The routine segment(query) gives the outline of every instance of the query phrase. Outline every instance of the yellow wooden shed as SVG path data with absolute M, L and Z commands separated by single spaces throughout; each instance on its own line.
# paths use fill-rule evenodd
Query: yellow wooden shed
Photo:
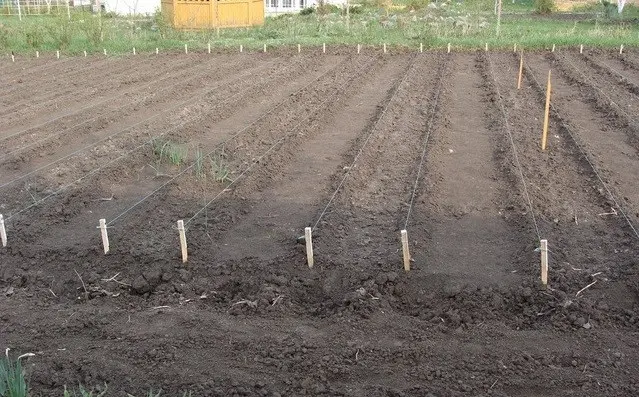
M 162 13 L 167 20 L 174 28 L 181 29 L 209 29 L 219 27 L 244 27 L 264 24 L 264 0 L 162 0 L 161 5 Z

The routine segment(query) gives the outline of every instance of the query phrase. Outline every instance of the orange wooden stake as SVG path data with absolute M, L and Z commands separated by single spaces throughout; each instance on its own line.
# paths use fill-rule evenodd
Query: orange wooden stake
M 523 72 L 523 50 L 521 51 L 520 60 L 519 70 L 517 87 L 518 90 L 521 89 L 522 78 Z
M 541 262 L 541 281 L 543 286 L 546 287 L 548 283 L 548 253 L 547 240 L 540 240 Z
M 406 272 L 410 271 L 410 262 L 411 258 L 410 256 L 408 239 L 406 230 L 401 230 L 401 239 L 402 247 L 403 259 L 404 269 Z
M 549 120 L 550 100 L 551 96 L 551 72 L 549 69 L 548 75 L 547 88 L 545 108 L 544 119 L 542 139 L 541 148 L 542 146 L 542 151 L 546 149 L 548 128 Z

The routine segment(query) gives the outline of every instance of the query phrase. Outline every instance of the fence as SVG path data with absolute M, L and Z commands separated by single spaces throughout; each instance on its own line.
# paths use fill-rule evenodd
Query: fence
M 16 16 L 20 18 L 27 16 L 46 15 L 51 15 L 70 14 L 71 11 L 91 11 L 93 7 L 90 0 L 0 0 L 0 16 Z

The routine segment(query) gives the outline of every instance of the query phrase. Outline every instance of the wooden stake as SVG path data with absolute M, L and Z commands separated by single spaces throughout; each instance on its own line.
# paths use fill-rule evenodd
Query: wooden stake
M 182 220 L 178 220 L 177 222 L 177 226 L 179 233 L 180 243 L 183 263 L 186 263 L 188 259 L 188 253 L 187 244 L 184 225 L 184 221 Z
M 307 261 L 309 268 L 312 268 L 314 264 L 313 250 L 312 237 L 312 228 L 310 227 L 306 227 L 305 230 L 305 241 L 306 245 Z
M 357 54 L 360 54 L 361 48 L 361 44 L 358 44 L 357 47 Z
M 211 52 L 211 43 L 209 42 L 207 46 L 207 53 L 210 54 Z
M 488 52 L 488 43 L 485 43 L 485 52 Z
M 301 53 L 301 46 L 299 43 L 297 46 L 298 50 L 298 54 Z
M 106 57 L 107 54 L 107 51 L 104 47 L 103 52 L 103 53 Z
M 188 54 L 188 44 L 185 43 L 184 46 L 185 54 Z
M 623 54 L 624 45 L 622 44 L 621 43 L 620 50 L 619 54 Z
M 517 50 L 517 44 L 515 43 L 513 48 L 513 52 L 515 52 L 516 54 Z
M 583 45 L 584 44 L 580 45 L 580 54 L 583 54 Z
M 101 232 L 101 235 L 104 249 L 104 253 L 107 254 L 109 251 L 109 242 L 106 223 L 105 219 L 100 219 L 99 222 L 99 228 Z
M 15 62 L 15 56 L 12 54 L 11 56 L 12 62 Z
M 547 240 L 540 240 L 541 247 L 540 245 L 541 257 L 541 281 L 543 286 L 546 287 L 548 283 L 548 255 Z
M 156 51 L 155 52 L 157 56 L 159 53 L 159 48 L 156 47 Z
M 85 49 L 84 53 L 84 57 L 87 57 L 87 52 Z
M 133 55 L 136 55 L 136 49 L 137 48 L 133 47 Z
M 420 43 L 420 53 L 423 53 L 423 43 Z
M 240 45 L 239 52 L 242 53 L 243 51 L 243 45 Z
M 60 57 L 60 51 L 58 50 L 57 49 L 56 54 L 57 59 L 61 58 Z
M 386 47 L 386 43 L 384 43 L 383 46 L 383 53 L 386 53 L 387 51 Z
M 263 46 L 263 52 L 266 53 L 267 51 L 267 47 L 265 43 Z
M 447 48 L 447 53 L 450 53 L 451 49 L 451 43 L 448 43 Z
M 520 90 L 521 88 L 522 79 L 523 71 L 523 51 L 521 51 L 520 60 L 519 71 L 518 78 L 517 89 Z
M 326 53 L 326 45 L 327 44 L 323 43 L 323 53 Z
M 550 101 L 551 93 L 551 70 L 549 70 L 548 75 L 547 88 L 545 108 L 544 119 L 542 139 L 542 151 L 546 149 L 547 137 L 549 118 Z
M 0 215 L 0 237 L 2 244 L 3 248 L 7 246 L 7 237 L 6 232 L 3 215 L 1 213 Z
M 36 51 L 36 58 L 39 58 L 39 51 Z
M 408 272 L 409 270 L 410 272 L 410 257 L 408 239 L 406 230 L 401 230 L 401 238 L 403 257 L 404 270 Z
M 551 52 L 555 52 L 555 43 L 554 45 L 553 43 Z

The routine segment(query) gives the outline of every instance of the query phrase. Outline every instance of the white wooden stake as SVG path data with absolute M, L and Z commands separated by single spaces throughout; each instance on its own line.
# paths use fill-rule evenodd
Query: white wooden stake
M 448 43 L 447 48 L 447 53 L 450 53 L 451 49 L 451 43 Z
M 85 49 L 84 53 L 84 57 L 87 57 L 87 52 Z
M 157 56 L 159 53 L 159 48 L 156 47 L 156 51 L 155 52 Z
M 323 53 L 326 53 L 326 45 L 327 44 L 323 43 Z
M 580 45 L 580 54 L 583 54 L 583 45 L 584 44 Z
M 401 230 L 401 238 L 403 257 L 404 270 L 408 272 L 409 270 L 410 272 L 410 256 L 407 232 L 406 230 Z
M 15 56 L 12 54 L 11 56 L 12 62 L 15 62 Z
M 188 46 L 189 45 L 185 44 L 184 45 L 185 54 L 188 54 Z
M 3 248 L 7 246 L 7 237 L 6 232 L 3 215 L 1 213 L 0 215 L 0 237 L 2 244 Z
M 36 58 L 39 58 L 39 51 L 36 51 Z
M 177 222 L 177 226 L 179 233 L 180 243 L 183 263 L 186 263 L 188 259 L 188 253 L 187 244 L 184 225 L 184 221 L 182 220 L 178 220 Z
M 386 43 L 384 43 L 383 46 L 383 53 L 386 53 L 387 51 L 386 47 Z
M 515 52 L 516 54 L 517 50 L 517 44 L 515 43 L 513 48 L 513 52 Z
M 57 59 L 61 58 L 60 57 L 60 51 L 58 50 L 57 49 L 56 54 Z
M 211 43 L 208 43 L 208 47 L 207 49 L 209 55 L 211 52 Z
M 548 282 L 548 253 L 547 240 L 544 239 L 540 241 L 541 261 L 541 280 L 543 287 L 547 286 Z
M 620 50 L 619 54 L 623 54 L 624 45 L 622 44 L 621 43 Z
M 298 53 L 301 53 L 301 45 L 299 44 L 297 45 Z
M 423 43 L 420 43 L 420 53 L 423 53 Z
M 357 47 L 357 54 L 360 54 L 361 48 L 361 44 L 358 44 Z
M 263 46 L 263 52 L 266 53 L 267 51 L 267 47 L 265 43 Z
M 553 43 L 551 52 L 555 52 L 555 43 L 554 45 Z
M 243 51 L 243 45 L 240 45 L 239 50 L 240 53 L 244 52 Z
M 488 43 L 485 43 L 485 52 L 488 52 Z
M 109 242 L 106 223 L 105 219 L 100 219 L 99 222 L 99 228 L 101 232 L 101 235 L 104 249 L 104 253 L 107 254 L 109 251 Z
M 307 261 L 309 268 L 312 268 L 314 264 L 313 250 L 312 237 L 312 228 L 310 227 L 306 227 L 305 230 L 305 241 L 306 245 Z
M 133 55 L 136 55 L 136 49 L 137 48 L 133 47 Z
M 107 54 L 107 51 L 104 47 L 103 52 L 103 53 L 106 57 Z

